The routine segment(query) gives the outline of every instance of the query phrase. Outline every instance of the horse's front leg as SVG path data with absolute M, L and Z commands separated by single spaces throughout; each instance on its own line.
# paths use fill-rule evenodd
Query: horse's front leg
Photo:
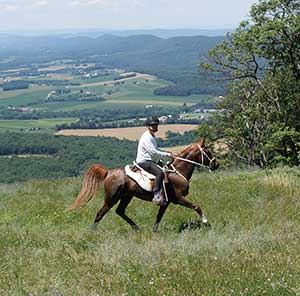
M 210 222 L 209 224 L 208 220 L 200 207 L 200 206 L 197 205 L 191 202 L 184 197 L 182 196 L 180 196 L 177 201 L 178 203 L 179 204 L 191 209 L 195 210 L 199 215 L 201 217 L 201 221 L 203 222 L 205 226 L 210 226 Z
M 161 220 L 169 204 L 169 202 L 166 203 L 168 204 L 161 206 L 160 206 L 157 216 L 156 221 L 153 227 L 153 231 L 156 232 L 158 232 L 158 227 Z

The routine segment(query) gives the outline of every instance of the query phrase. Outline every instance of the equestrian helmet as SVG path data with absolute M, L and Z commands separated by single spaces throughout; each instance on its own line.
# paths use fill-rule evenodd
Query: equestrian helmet
M 157 125 L 159 124 L 159 120 L 158 117 L 154 116 L 151 116 L 147 118 L 145 124 L 146 126 Z

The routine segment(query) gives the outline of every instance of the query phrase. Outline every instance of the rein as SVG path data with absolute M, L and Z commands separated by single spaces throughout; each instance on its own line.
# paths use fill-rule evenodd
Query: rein
M 206 153 L 202 147 L 198 144 L 198 147 L 201 153 L 201 163 L 200 163 L 187 159 L 175 156 L 174 158 L 178 160 L 179 160 L 191 163 L 195 165 L 207 168 L 211 173 L 211 167 L 210 169 L 211 164 L 215 159 L 215 157 L 212 158 L 208 157 L 207 153 Z M 204 165 L 204 156 L 206 156 L 209 161 L 209 165 L 208 166 Z
M 180 160 L 186 162 L 191 163 L 198 166 L 206 168 L 211 172 L 211 164 L 215 159 L 215 157 L 211 158 L 209 157 L 202 147 L 198 144 L 198 147 L 201 153 L 201 163 L 196 162 L 188 159 L 175 156 L 174 155 L 174 159 Z M 188 183 L 189 183 L 185 176 L 184 176 L 175 168 L 173 164 L 171 164 L 172 170 L 168 169 L 164 170 L 167 172 L 172 172 L 177 174 L 181 177 Z M 209 161 L 209 166 L 204 165 L 204 155 L 206 156 Z

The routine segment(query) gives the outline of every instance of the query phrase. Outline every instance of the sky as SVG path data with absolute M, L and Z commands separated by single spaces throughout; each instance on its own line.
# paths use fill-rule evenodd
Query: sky
M 258 1 L 252 0 L 0 0 L 0 32 L 35 30 L 38 31 L 74 29 L 110 29 L 117 30 L 140 29 L 153 29 L 157 28 L 168 29 L 190 28 L 203 29 L 225 29 L 237 27 L 240 22 L 248 17 L 250 6 Z

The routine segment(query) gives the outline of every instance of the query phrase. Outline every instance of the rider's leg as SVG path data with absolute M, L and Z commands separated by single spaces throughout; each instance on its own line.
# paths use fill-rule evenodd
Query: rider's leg
M 148 172 L 154 175 L 155 175 L 156 178 L 155 179 L 153 193 L 154 191 L 154 202 L 157 204 L 159 204 L 161 200 L 163 201 L 160 191 L 162 185 L 163 179 L 163 171 L 152 161 L 147 161 L 145 162 L 137 164 Z

